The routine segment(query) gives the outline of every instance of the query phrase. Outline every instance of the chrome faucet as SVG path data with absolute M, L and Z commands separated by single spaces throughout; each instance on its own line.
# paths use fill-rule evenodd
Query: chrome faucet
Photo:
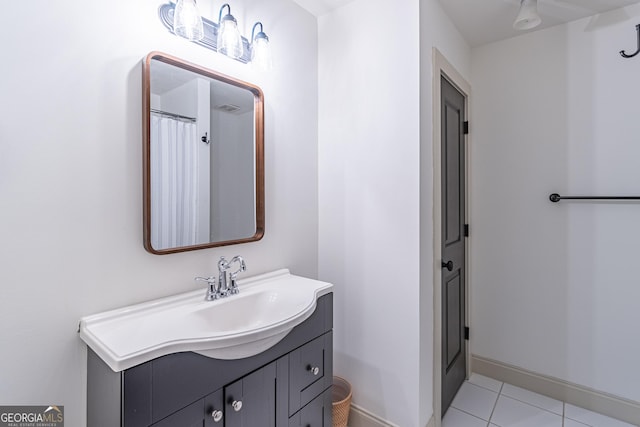
M 246 264 L 244 260 L 241 256 L 235 256 L 228 262 L 223 255 L 218 262 L 218 268 L 219 272 L 218 281 L 214 276 L 206 277 L 196 277 L 195 281 L 203 281 L 207 283 L 207 291 L 205 299 L 208 301 L 212 301 L 219 298 L 223 298 L 229 295 L 238 294 L 239 290 L 237 284 L 237 275 L 241 272 L 246 271 Z M 229 273 L 229 278 L 227 278 L 227 272 L 234 263 L 238 263 L 239 267 L 236 271 Z
M 223 255 L 218 262 L 219 275 L 217 292 L 220 297 L 224 297 L 233 294 L 239 293 L 236 280 L 239 273 L 246 271 L 246 264 L 244 260 L 241 256 L 235 256 L 228 262 Z M 227 272 L 234 263 L 239 263 L 239 269 L 229 274 L 229 280 L 227 277 Z

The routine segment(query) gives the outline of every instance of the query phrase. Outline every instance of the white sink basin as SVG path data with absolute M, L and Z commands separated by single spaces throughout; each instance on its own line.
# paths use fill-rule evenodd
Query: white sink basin
M 80 336 L 91 349 L 103 359 L 113 371 L 121 371 L 161 356 L 177 352 L 191 351 L 219 359 L 237 359 L 255 355 L 275 345 L 295 327 L 309 317 L 315 309 L 317 298 L 332 291 L 333 285 L 327 283 L 292 275 L 284 269 L 239 281 L 239 294 L 213 301 L 204 301 L 205 289 L 190 292 L 85 317 L 80 320 Z

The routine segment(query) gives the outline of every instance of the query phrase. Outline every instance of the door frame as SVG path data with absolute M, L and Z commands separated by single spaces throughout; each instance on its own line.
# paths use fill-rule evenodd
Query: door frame
M 432 56 L 433 70 L 432 88 L 433 92 L 433 224 L 433 307 L 434 318 L 433 391 L 433 408 L 435 423 L 435 427 L 441 427 L 442 373 L 441 363 L 442 359 L 442 253 L 442 193 L 441 189 L 442 181 L 441 157 L 442 153 L 441 128 L 441 76 L 443 76 L 465 96 L 465 117 L 469 120 L 471 93 L 471 86 L 438 49 L 434 47 Z M 465 306 L 465 319 L 466 326 L 470 327 L 470 265 L 470 248 L 471 240 L 467 237 L 465 247 Z M 466 135 L 465 152 L 465 223 L 469 225 L 470 199 L 469 179 L 470 171 L 469 152 L 470 134 Z M 471 352 L 470 339 L 466 344 L 466 372 L 467 378 L 471 371 Z

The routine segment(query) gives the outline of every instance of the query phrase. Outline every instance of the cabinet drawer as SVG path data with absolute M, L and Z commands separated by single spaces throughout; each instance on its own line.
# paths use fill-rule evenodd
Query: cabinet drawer
M 290 353 L 289 360 L 289 416 L 291 416 L 325 390 L 331 386 L 332 382 L 332 332 L 330 331 Z
M 289 419 L 289 427 L 332 427 L 332 389 L 327 389 L 319 396 L 314 399 L 297 413 Z

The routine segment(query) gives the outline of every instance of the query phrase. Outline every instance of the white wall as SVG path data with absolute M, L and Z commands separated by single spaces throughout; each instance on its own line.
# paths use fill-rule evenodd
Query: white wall
M 210 97 L 210 82 L 206 79 L 198 78 L 197 83 L 198 91 L 196 119 L 197 117 L 197 130 L 199 157 L 198 178 L 198 202 L 201 213 L 198 217 L 198 221 L 197 228 L 199 241 L 207 243 L 213 241 L 210 239 L 211 197 L 211 149 L 210 144 L 203 143 L 200 137 L 211 134 L 210 117 L 211 106 Z
M 432 238 L 432 160 L 424 166 L 429 180 L 421 190 L 421 150 L 431 151 L 431 48 L 435 44 L 452 57 L 451 61 L 468 72 L 469 49 L 435 0 L 423 1 L 357 0 L 319 18 L 319 198 L 320 202 L 319 277 L 335 284 L 334 331 L 334 364 L 336 374 L 345 376 L 354 385 L 354 403 L 399 426 L 424 426 L 431 416 L 433 347 L 432 272 L 427 282 L 420 283 L 421 268 L 432 271 L 432 255 L 420 253 L 420 226 L 427 227 L 426 239 Z M 424 213 L 420 204 L 421 197 L 426 200 Z
M 31 0 L 11 3 L 5 13 L 13 17 L 0 27 L 0 38 L 16 42 L 3 44 L 3 65 L 0 72 L 0 114 L 3 118 L 0 127 L 0 237 L 0 343 L 0 404 L 64 404 L 68 426 L 85 426 L 85 347 L 76 332 L 80 316 L 196 288 L 193 276 L 213 273 L 218 256 L 243 254 L 251 274 L 289 266 L 294 273 L 315 277 L 317 272 L 317 36 L 315 19 L 289 0 L 237 0 L 232 7 L 245 35 L 260 18 L 273 44 L 276 68 L 265 75 L 168 34 L 156 15 L 162 0 L 93 2 Z M 142 242 L 141 60 L 151 50 L 160 50 L 262 86 L 266 98 L 266 233 L 263 241 L 240 246 L 161 256 L 145 253 Z
M 640 280 L 634 269 L 640 252 L 639 204 L 550 202 L 547 197 L 553 192 L 568 195 L 635 195 L 639 194 L 640 122 L 636 119 L 640 94 L 640 59 L 621 59 L 620 49 L 636 50 L 635 26 L 640 19 L 640 6 L 635 6 L 474 49 L 472 58 L 473 98 L 471 123 L 472 137 L 472 269 L 472 347 L 476 354 L 640 402 L 640 372 L 635 368 L 640 348 L 637 333 Z
M 319 19 L 319 152 L 320 242 L 319 277 L 335 284 L 334 313 L 334 372 L 352 381 L 354 388 L 354 402 L 401 426 L 417 426 L 419 361 L 418 354 L 419 306 L 418 302 L 419 156 L 419 78 L 418 1 L 412 0 L 391 2 L 382 0 L 357 0 Z M 386 38 L 376 31 L 379 24 L 390 37 Z
M 229 240 L 252 237 L 256 232 L 255 195 L 252 190 L 255 184 L 254 127 L 254 115 L 253 110 L 241 114 L 231 113 L 212 109 L 210 116 L 213 122 L 212 131 L 212 150 L 211 154 L 212 174 L 212 197 L 210 207 L 211 212 L 215 212 L 211 219 L 211 238 L 215 240 Z

